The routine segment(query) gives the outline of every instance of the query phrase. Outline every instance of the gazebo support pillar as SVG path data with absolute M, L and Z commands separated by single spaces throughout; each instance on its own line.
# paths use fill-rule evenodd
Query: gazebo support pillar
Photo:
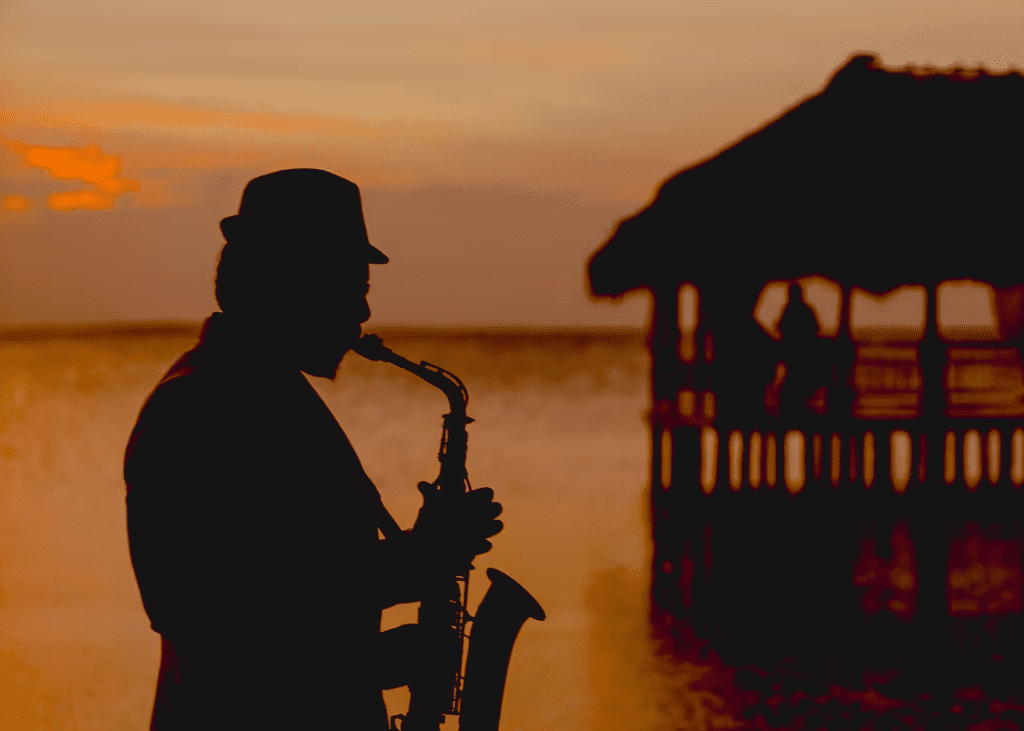
M 833 504 L 839 506 L 859 505 L 864 496 L 856 481 L 862 471 L 863 439 L 853 417 L 856 394 L 854 382 L 856 347 L 852 333 L 851 316 L 852 286 L 845 282 L 841 288 L 840 315 L 835 354 L 836 372 L 835 394 L 830 394 L 827 419 L 831 426 L 829 430 L 829 482 L 836 476 Z M 860 527 L 856 518 L 858 510 L 836 510 L 833 536 L 829 541 L 837 563 L 830 581 L 832 607 L 839 618 L 851 616 L 857 606 L 857 595 L 854 582 L 854 572 Z M 838 439 L 838 448 L 833 456 L 831 441 L 833 434 Z
M 675 460 L 676 428 L 679 422 L 678 399 L 680 364 L 679 352 L 681 339 L 679 324 L 678 284 L 665 283 L 651 289 L 652 299 L 651 318 L 647 335 L 647 343 L 651 358 L 651 407 L 649 413 L 651 445 L 650 480 L 650 513 L 654 545 L 653 558 L 652 609 L 661 608 L 673 613 L 679 608 L 674 606 L 682 587 L 682 564 L 683 548 L 679 528 L 675 524 L 673 476 L 676 470 Z
M 927 502 L 929 510 L 915 510 L 914 542 L 917 562 L 917 616 L 927 622 L 942 621 L 948 614 L 948 515 L 950 492 L 944 480 L 946 430 L 945 409 L 945 349 L 939 335 L 937 317 L 938 283 L 928 283 L 927 288 L 926 320 L 924 335 L 919 351 L 922 379 L 921 406 L 921 420 L 923 424 L 923 444 L 924 482 L 917 485 L 911 497 L 916 504 L 923 505 Z

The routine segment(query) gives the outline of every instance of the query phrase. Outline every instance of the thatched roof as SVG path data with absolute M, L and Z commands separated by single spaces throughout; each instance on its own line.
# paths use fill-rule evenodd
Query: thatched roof
M 1024 241 L 1019 224 L 1024 195 L 1024 76 L 1017 72 L 995 75 L 982 70 L 883 69 L 873 56 L 857 55 L 840 69 L 824 90 L 712 158 L 676 174 L 662 185 L 652 204 L 623 222 L 588 264 L 592 293 L 599 296 L 617 296 L 634 289 L 691 282 L 698 285 L 739 280 L 786 280 L 816 274 L 881 293 L 900 285 L 969 278 L 1004 286 L 1024 280 L 1016 256 Z

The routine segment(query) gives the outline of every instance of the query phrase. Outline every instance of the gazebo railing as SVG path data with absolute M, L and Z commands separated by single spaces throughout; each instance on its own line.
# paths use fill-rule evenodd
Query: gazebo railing
M 823 420 L 816 425 L 787 423 L 780 420 L 766 420 L 758 424 L 720 424 L 698 427 L 701 445 L 700 488 L 705 494 L 779 488 L 793 494 L 812 489 L 877 488 L 902 493 L 917 486 L 958 485 L 972 492 L 984 484 L 1021 486 L 1024 481 L 1024 430 L 1017 419 L 981 418 L 944 418 L 925 421 L 920 419 L 849 420 L 844 423 Z M 930 468 L 928 456 L 934 450 L 940 454 Z

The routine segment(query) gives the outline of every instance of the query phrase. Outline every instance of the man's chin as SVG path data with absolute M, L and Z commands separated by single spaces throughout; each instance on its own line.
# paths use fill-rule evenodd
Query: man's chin
M 308 366 L 301 368 L 302 372 L 306 373 L 307 375 L 324 378 L 331 380 L 335 379 L 340 365 L 340 358 L 337 362 L 329 363 L 309 364 Z
M 361 335 L 361 327 L 343 342 L 334 341 L 331 353 L 322 351 L 315 356 L 310 358 L 310 362 L 300 369 L 309 375 L 333 380 L 337 375 L 341 363 L 346 354 L 349 353 Z

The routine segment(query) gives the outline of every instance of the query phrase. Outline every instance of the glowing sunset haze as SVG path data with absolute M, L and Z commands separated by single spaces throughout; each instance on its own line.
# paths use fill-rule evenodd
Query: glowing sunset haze
M 587 300 L 584 263 L 622 218 L 646 204 L 665 177 L 715 153 L 823 87 L 837 67 L 856 51 L 874 52 L 888 67 L 982 65 L 996 72 L 1024 64 L 1024 5 L 1008 0 L 984 0 L 966 5 L 951 2 L 669 1 L 552 0 L 537 2 L 387 0 L 364 4 L 317 2 L 92 2 L 11 0 L 0 6 L 0 326 L 203 319 L 214 307 L 212 273 L 222 241 L 217 222 L 235 211 L 246 180 L 282 167 L 324 167 L 360 184 L 371 239 L 393 262 L 373 272 L 374 323 L 414 325 L 643 325 L 647 299 L 634 294 L 618 305 Z M 988 322 L 985 297 L 956 316 L 968 324 Z

